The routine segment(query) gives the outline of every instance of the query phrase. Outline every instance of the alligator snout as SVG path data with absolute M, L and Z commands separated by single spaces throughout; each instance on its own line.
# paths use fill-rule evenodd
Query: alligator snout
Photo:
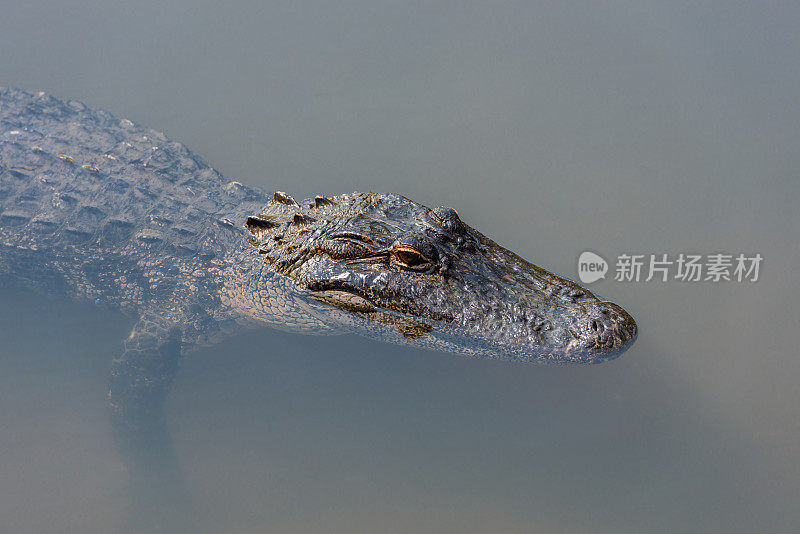
M 574 344 L 580 347 L 581 351 L 590 355 L 596 361 L 603 361 L 614 357 L 627 348 L 635 339 L 637 335 L 637 325 L 633 318 L 625 310 L 615 303 L 604 301 L 597 301 L 577 323 L 571 329 L 571 333 L 575 339 Z

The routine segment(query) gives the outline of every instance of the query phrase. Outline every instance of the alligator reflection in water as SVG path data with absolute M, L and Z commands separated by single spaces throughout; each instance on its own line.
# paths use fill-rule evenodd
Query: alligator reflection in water
M 242 329 L 261 325 L 310 334 L 356 333 L 385 341 L 472 355 L 526 361 L 596 363 L 617 356 L 636 339 L 636 323 L 619 305 L 597 299 L 590 291 L 525 261 L 463 223 L 454 209 L 440 207 L 432 210 L 396 194 L 359 193 L 298 201 L 281 191 L 270 196 L 224 178 L 181 145 L 160 134 L 74 101 L 62 102 L 46 94 L 0 88 L 0 276 L 34 288 L 64 292 L 73 297 L 119 308 L 137 321 L 113 367 L 108 396 L 117 435 L 135 465 L 156 461 L 135 457 L 168 442 L 161 415 L 164 400 L 182 357 L 197 347 L 213 343 Z

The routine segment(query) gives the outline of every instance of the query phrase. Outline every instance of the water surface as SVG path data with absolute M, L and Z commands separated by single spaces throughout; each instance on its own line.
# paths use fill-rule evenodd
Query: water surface
M 363 190 L 398 192 L 428 205 L 451 204 L 466 222 L 544 268 L 574 278 L 579 253 L 761 253 L 766 260 L 757 283 L 596 283 L 591 289 L 625 306 L 640 323 L 639 341 L 618 361 L 587 367 L 516 365 L 398 347 L 350 336 L 312 338 L 271 331 L 253 332 L 201 351 L 185 362 L 168 401 L 167 415 L 186 500 L 157 502 L 170 488 L 153 488 L 153 502 L 136 504 L 104 410 L 109 362 L 133 323 L 123 316 L 8 287 L 0 294 L 0 532 L 123 532 L 151 530 L 229 532 L 552 532 L 796 531 L 800 526 L 800 446 L 797 340 L 798 193 L 800 129 L 800 39 L 794 29 L 797 7 L 607 3 L 571 7 L 533 4 L 488 8 L 419 4 L 341 4 L 148 2 L 119 6 L 85 0 L 66 4 L 38 0 L 6 6 L 0 24 L 0 83 L 77 99 L 164 132 L 187 145 L 231 179 L 300 197 Z M 159 511 L 155 520 L 134 515 L 140 505 Z

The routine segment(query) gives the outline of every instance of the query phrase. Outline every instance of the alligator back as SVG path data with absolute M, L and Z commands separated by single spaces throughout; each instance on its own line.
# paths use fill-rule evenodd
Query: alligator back
M 110 302 L 124 309 L 137 308 L 180 283 L 178 272 L 194 272 L 231 248 L 225 233 L 232 224 L 227 217 L 256 210 L 263 195 L 238 183 L 228 181 L 179 143 L 169 140 L 162 133 L 140 127 L 102 111 L 93 110 L 76 101 L 62 102 L 46 94 L 0 88 L 0 273 L 38 287 L 59 286 L 71 294 L 100 302 Z M 191 283 L 202 286 L 205 276 L 197 272 Z

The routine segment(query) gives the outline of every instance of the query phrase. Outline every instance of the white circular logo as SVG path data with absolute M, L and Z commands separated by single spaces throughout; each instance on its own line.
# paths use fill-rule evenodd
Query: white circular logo
M 589 251 L 585 251 L 579 255 L 578 264 L 578 274 L 581 282 L 589 284 L 605 277 L 608 270 L 608 264 L 604 258 L 593 252 Z

